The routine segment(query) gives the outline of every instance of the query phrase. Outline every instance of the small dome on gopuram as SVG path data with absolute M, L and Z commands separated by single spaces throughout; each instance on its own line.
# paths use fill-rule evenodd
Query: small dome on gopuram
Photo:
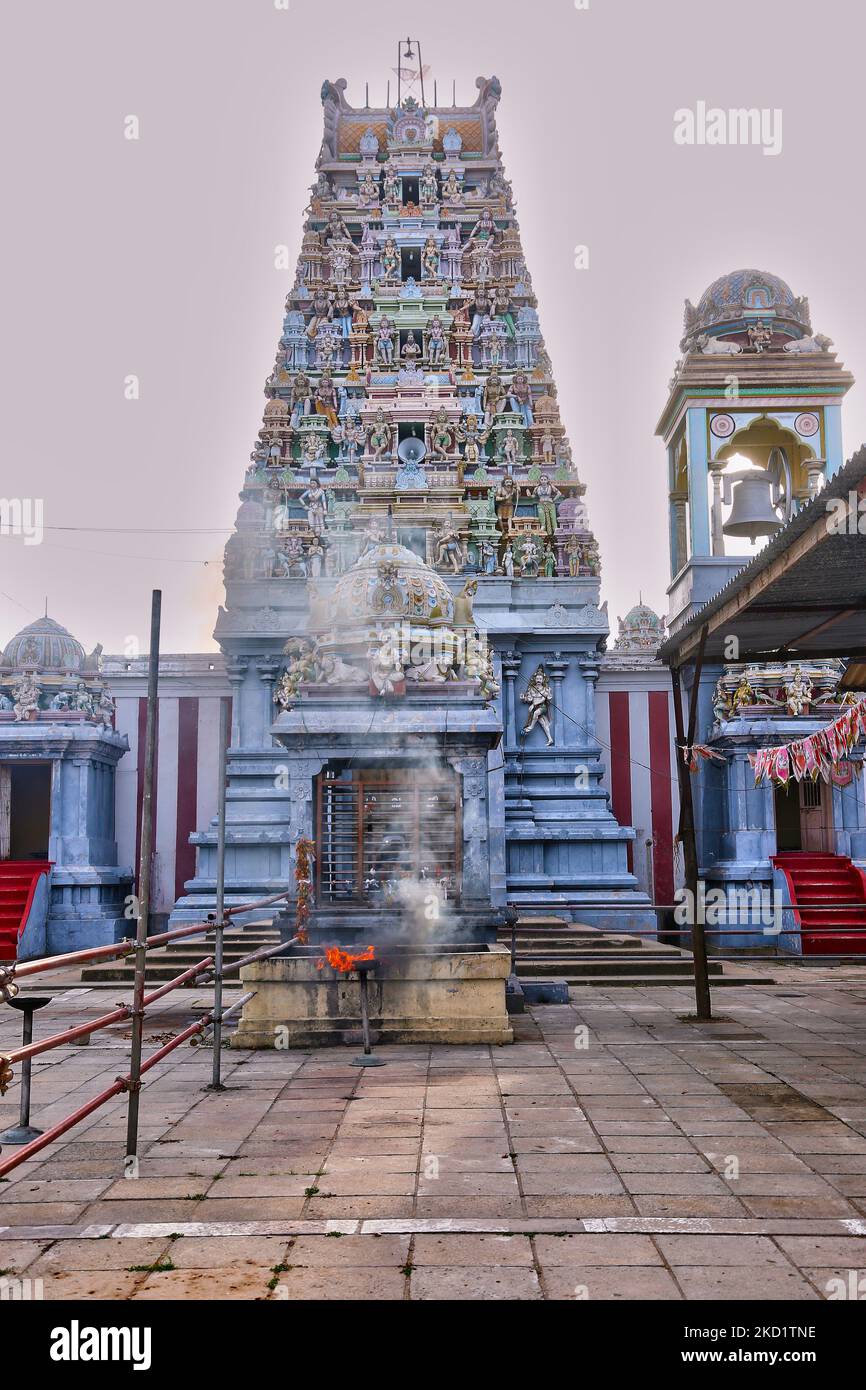
M 339 579 L 327 603 L 334 627 L 357 627 L 366 623 L 393 619 L 423 625 L 450 623 L 453 618 L 453 598 L 446 582 L 419 556 L 393 539 L 372 545 Z
M 56 671 L 81 670 L 86 658 L 84 647 L 59 623 L 45 615 L 24 628 L 9 641 L 3 653 L 3 665 L 14 671 L 31 668 L 41 671 Z

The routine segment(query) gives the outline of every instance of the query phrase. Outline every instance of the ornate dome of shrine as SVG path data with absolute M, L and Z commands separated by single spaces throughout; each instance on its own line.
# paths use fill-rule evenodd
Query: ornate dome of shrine
M 621 651 L 654 651 L 665 639 L 665 623 L 650 607 L 640 602 L 629 611 L 624 619 L 618 619 L 619 633 L 614 645 L 615 649 Z
M 743 331 L 743 317 L 751 323 L 764 312 L 774 325 L 786 326 L 788 337 L 811 332 L 808 303 L 805 298 L 796 297 L 788 284 L 778 276 L 755 269 L 739 269 L 720 276 L 703 293 L 696 308 L 686 300 L 683 346 L 703 333 L 717 333 L 726 328 L 729 332 Z
M 405 621 L 424 626 L 450 622 L 453 617 L 453 598 L 445 581 L 415 553 L 395 541 L 385 541 L 374 546 L 363 555 L 338 580 L 328 602 L 331 620 L 335 627 L 342 628 L 391 619 Z
M 28 666 L 43 671 L 55 671 L 78 670 L 82 668 L 86 659 L 84 648 L 64 627 L 46 615 L 24 628 L 10 640 L 3 653 L 3 665 L 16 671 Z

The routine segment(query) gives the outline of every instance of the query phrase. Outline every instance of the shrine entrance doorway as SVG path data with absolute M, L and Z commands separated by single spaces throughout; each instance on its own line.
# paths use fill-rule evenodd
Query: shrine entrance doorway
M 774 795 L 776 830 L 776 848 L 778 853 L 802 851 L 816 853 L 835 853 L 832 789 L 820 780 L 813 782 L 806 780 L 799 783 L 792 782 L 786 787 L 776 787 Z
M 400 882 L 428 883 L 445 899 L 459 900 L 461 824 L 457 774 L 438 766 L 434 769 L 326 769 L 316 781 L 317 902 L 334 907 L 380 907 L 399 896 Z
M 0 859 L 35 860 L 48 858 L 51 796 L 51 764 L 47 762 L 0 763 Z

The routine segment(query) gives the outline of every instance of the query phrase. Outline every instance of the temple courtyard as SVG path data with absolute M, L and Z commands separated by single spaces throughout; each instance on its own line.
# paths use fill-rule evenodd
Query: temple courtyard
M 212 1054 L 207 1048 L 180 1048 L 149 1073 L 142 1098 L 140 1164 L 124 1177 L 126 1101 L 113 1101 L 0 1182 L 0 1276 L 30 1280 L 31 1296 L 49 1299 L 343 1299 L 384 1300 L 829 1299 L 861 1297 L 866 1275 L 866 966 L 772 965 L 772 985 L 717 988 L 713 1023 L 697 1023 L 689 981 L 682 986 L 575 988 L 567 1005 L 537 1007 L 514 1019 L 516 1041 L 508 1047 L 386 1046 L 381 1069 L 355 1069 L 352 1049 L 224 1052 L 225 1093 L 208 1092 Z M 129 1022 L 36 1058 L 33 1073 L 33 1123 L 47 1129 L 128 1068 Z M 54 1003 L 36 1021 L 36 1036 L 91 1018 L 128 994 L 124 987 L 86 988 L 69 975 L 41 978 Z M 207 989 L 172 994 L 146 1018 L 146 1056 L 209 1005 Z M 21 1016 L 8 1009 L 0 1013 L 0 1051 L 18 1044 Z M 0 1128 L 16 1123 L 17 1078 L 0 1104 Z

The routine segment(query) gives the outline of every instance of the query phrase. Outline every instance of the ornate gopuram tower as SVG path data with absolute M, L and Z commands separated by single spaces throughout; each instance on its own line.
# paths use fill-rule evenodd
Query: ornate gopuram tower
M 264 416 L 225 556 L 226 604 L 215 627 L 234 692 L 229 765 L 226 880 L 229 902 L 278 891 L 292 881 L 295 841 L 302 834 L 316 843 L 316 911 L 363 927 L 364 913 L 388 903 L 397 883 L 438 881 L 453 912 L 476 921 L 493 907 L 531 905 L 622 930 L 654 921 L 626 861 L 632 830 L 617 824 L 602 785 L 602 751 L 594 726 L 594 694 L 609 624 L 599 601 L 599 556 L 558 403 L 495 126 L 501 85 L 481 78 L 472 106 L 429 107 L 409 94 L 394 109 L 352 108 L 343 81 L 323 85 L 324 131 L 294 285 L 288 296 L 275 366 L 266 383 Z M 173 918 L 194 918 L 214 902 L 216 827 L 197 832 L 198 865 Z M 605 912 L 607 903 L 634 907 L 634 914 Z

